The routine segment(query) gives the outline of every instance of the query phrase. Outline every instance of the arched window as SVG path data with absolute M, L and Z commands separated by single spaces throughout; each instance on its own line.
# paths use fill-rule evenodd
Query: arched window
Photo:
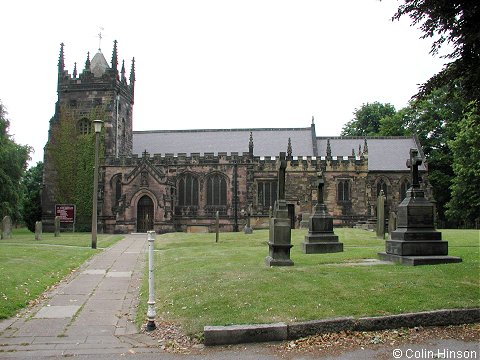
M 401 182 L 400 189 L 400 201 L 402 201 L 406 196 L 407 191 L 410 187 L 411 186 L 409 180 L 405 179 Z
M 337 185 L 337 198 L 338 202 L 347 202 L 351 200 L 350 197 L 350 181 L 348 180 L 340 180 Z
M 115 199 L 117 202 L 121 199 L 122 195 L 122 183 L 120 175 L 119 177 L 118 175 L 115 181 Z
M 89 119 L 83 118 L 77 124 L 77 130 L 80 135 L 86 135 L 91 133 L 91 122 Z
M 198 179 L 191 174 L 187 174 L 187 175 L 183 177 L 179 180 L 178 189 L 178 206 L 198 206 Z
M 386 199 L 387 197 L 387 185 L 384 179 L 380 179 L 377 183 L 377 192 L 376 190 L 377 198 L 379 195 L 381 190 L 383 190 L 383 192 Z
M 226 197 L 227 192 L 226 187 L 226 181 L 224 177 L 218 174 L 209 177 L 207 181 L 207 205 L 226 205 L 227 202 Z

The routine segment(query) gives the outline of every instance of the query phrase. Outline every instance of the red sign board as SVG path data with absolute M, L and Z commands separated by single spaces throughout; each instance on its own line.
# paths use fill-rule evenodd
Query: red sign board
M 75 205 L 71 204 L 56 204 L 55 207 L 55 216 L 59 216 L 60 218 L 60 222 L 67 223 L 74 223 L 75 221 Z

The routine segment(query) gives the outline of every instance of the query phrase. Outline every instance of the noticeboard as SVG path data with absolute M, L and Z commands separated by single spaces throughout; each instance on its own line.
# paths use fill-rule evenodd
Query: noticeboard
M 56 204 L 55 207 L 55 216 L 59 216 L 60 218 L 60 222 L 63 223 L 74 223 L 75 221 L 75 217 L 76 209 L 74 204 Z

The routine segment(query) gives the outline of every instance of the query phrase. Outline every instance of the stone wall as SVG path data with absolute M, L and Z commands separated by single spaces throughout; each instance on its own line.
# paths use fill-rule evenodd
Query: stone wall
M 101 218 L 106 232 L 132 232 L 137 230 L 137 203 L 143 194 L 151 197 L 155 206 L 154 228 L 157 232 L 186 231 L 194 227 L 213 231 L 215 212 L 207 206 L 206 193 L 206 182 L 210 175 L 219 174 L 226 180 L 227 188 L 226 206 L 220 216 L 220 230 L 231 231 L 236 228 L 240 229 L 246 222 L 240 211 L 248 209 L 250 203 L 253 211 L 252 224 L 253 228 L 266 228 L 268 223 L 269 209 L 261 207 L 258 201 L 258 183 L 264 181 L 277 182 L 277 159 L 268 157 L 253 157 L 248 154 L 198 154 L 173 156 L 172 154 L 158 154 L 152 155 L 145 153 L 141 156 L 106 158 L 101 184 L 103 191 Z M 317 200 L 317 178 L 319 171 L 323 171 L 325 178 L 325 203 L 337 226 L 353 226 L 356 221 L 369 218 L 368 204 L 374 197 L 375 180 L 382 176 L 390 180 L 392 193 L 399 193 L 399 183 L 409 172 L 400 172 L 396 174 L 373 174 L 368 172 L 368 158 L 351 156 L 343 158 L 305 157 L 293 157 L 287 162 L 286 177 L 286 200 L 296 221 L 291 223 L 298 227 L 302 213 L 310 213 Z M 187 174 L 198 179 L 198 208 L 179 211 L 177 193 L 180 179 Z M 348 181 L 350 185 L 350 201 L 338 201 L 338 185 L 339 181 Z M 118 202 L 116 198 L 116 179 L 121 179 L 122 198 Z M 235 194 L 237 194 L 237 205 L 235 214 Z M 398 200 L 398 196 L 391 199 L 392 203 Z

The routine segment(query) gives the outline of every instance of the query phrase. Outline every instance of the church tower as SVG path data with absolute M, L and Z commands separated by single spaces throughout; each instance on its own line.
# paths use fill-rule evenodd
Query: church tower
M 48 141 L 45 147 L 43 188 L 42 195 L 42 220 L 47 231 L 55 216 L 55 204 L 64 203 L 75 203 L 78 217 L 76 221 L 85 222 L 86 227 L 91 216 L 87 196 L 91 197 L 93 173 L 90 162 L 94 135 L 93 120 L 100 119 L 103 123 L 100 157 L 123 157 L 132 155 L 132 126 L 135 78 L 135 60 L 132 59 L 130 74 L 127 80 L 124 60 L 119 68 L 117 41 L 114 41 L 110 65 L 100 49 L 91 59 L 88 52 L 83 71 L 79 74 L 75 63 L 72 75 L 65 69 L 64 52 L 64 44 L 60 44 L 60 51 L 58 63 L 57 101 L 54 115 L 50 121 Z

